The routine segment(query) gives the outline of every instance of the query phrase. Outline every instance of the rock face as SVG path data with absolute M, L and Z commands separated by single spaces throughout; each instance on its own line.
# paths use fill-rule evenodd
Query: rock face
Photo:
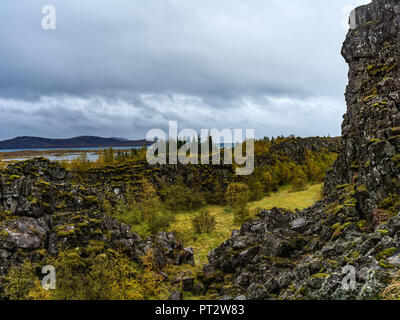
M 209 264 L 204 268 L 203 281 L 208 289 L 224 298 L 273 299 L 377 299 L 389 283 L 398 266 L 400 249 L 400 217 L 399 213 L 400 193 L 400 79 L 399 75 L 400 43 L 400 3 L 394 0 L 375 0 L 370 4 L 356 9 L 356 29 L 350 30 L 344 43 L 342 53 L 349 66 L 349 82 L 346 92 L 347 110 L 342 127 L 342 146 L 340 155 L 328 174 L 325 184 L 326 199 L 305 210 L 295 214 L 276 209 L 261 212 L 258 218 L 244 224 L 240 231 L 235 231 L 230 239 L 209 254 Z
M 277 157 L 282 156 L 289 160 L 299 164 L 304 163 L 308 150 L 316 153 L 329 152 L 339 154 L 342 148 L 341 141 L 341 137 L 329 138 L 331 137 L 326 137 L 294 138 L 294 137 L 273 146 L 268 152 L 256 158 L 256 166 L 268 164 L 273 164 Z
M 293 138 L 273 146 L 268 154 L 275 153 L 280 153 L 288 157 L 293 161 L 297 163 L 301 163 L 304 162 L 307 152 L 310 151 L 318 153 L 325 151 L 331 152 L 339 154 L 341 151 L 341 137 L 330 138 L 312 137 L 307 138 Z
M 325 200 L 304 211 L 295 214 L 276 209 L 261 212 L 256 219 L 244 224 L 240 231 L 233 232 L 232 237 L 215 250 L 209 253 L 209 263 L 204 270 L 203 281 L 209 290 L 215 291 L 225 299 L 232 299 L 244 296 L 248 299 L 262 300 L 269 299 L 377 299 L 390 281 L 395 270 L 393 262 L 397 261 L 400 251 L 400 216 L 389 221 L 389 223 L 380 225 L 378 231 L 369 234 L 364 231 L 364 222 L 341 215 L 334 215 L 326 210 L 329 201 Z M 345 287 L 353 283 L 346 281 L 345 276 L 350 274 L 348 270 L 354 270 L 354 287 Z
M 342 54 L 349 65 L 349 81 L 346 92 L 347 112 L 344 117 L 342 128 L 343 151 L 326 181 L 326 193 L 331 195 L 335 193 L 336 185 L 354 184 L 355 194 L 358 204 L 359 213 L 372 222 L 374 210 L 392 208 L 393 212 L 399 209 L 398 205 L 400 164 L 400 96 L 399 59 L 400 45 L 399 41 L 400 29 L 400 4 L 394 0 L 375 0 L 370 4 L 356 9 L 356 29 L 350 30 L 343 46 Z
M 129 257 L 137 261 L 150 250 L 154 253 L 155 262 L 161 269 L 167 263 L 181 264 L 186 263 L 193 263 L 193 250 L 189 248 L 185 249 L 182 244 L 171 234 L 162 233 L 144 241 L 136 234 L 131 232 L 128 226 L 120 223 L 106 215 L 102 206 L 102 194 L 101 190 L 79 183 L 66 171 L 57 164 L 40 158 L 7 166 L 1 173 L 0 178 L 0 275 L 4 275 L 11 266 L 18 266 L 26 259 L 33 261 L 41 261 L 46 254 L 56 256 L 60 250 L 84 247 L 96 252 L 110 248 L 124 253 Z

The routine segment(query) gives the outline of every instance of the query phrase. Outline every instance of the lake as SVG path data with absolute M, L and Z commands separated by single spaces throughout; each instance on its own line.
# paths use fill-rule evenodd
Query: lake
M 57 161 L 66 160 L 70 161 L 75 159 L 85 153 L 89 161 L 96 161 L 98 158 L 98 152 L 100 149 L 100 147 L 90 147 L 88 148 L 43 148 L 21 149 L 8 149 L 0 150 L 0 158 L 2 153 L 4 156 L 4 161 L 10 162 L 11 161 L 22 161 L 36 157 L 43 157 L 48 159 L 52 161 Z M 139 149 L 143 147 L 139 146 L 131 146 L 129 147 L 114 147 L 114 150 L 124 150 L 129 151 L 133 149 Z M 101 150 L 110 149 L 109 147 L 102 147 Z M 6 153 L 16 153 L 7 156 Z M 29 154 L 30 151 L 33 154 Z M 40 154 L 41 151 L 44 154 Z M 17 154 L 20 152 L 22 154 Z
M 90 147 L 86 148 L 39 148 L 19 149 L 0 149 L 0 153 L 10 152 L 29 151 L 53 151 L 62 150 L 83 151 L 99 151 L 100 147 Z M 131 146 L 129 147 L 112 147 L 116 150 L 124 150 L 139 149 L 143 147 L 141 146 Z M 109 147 L 101 147 L 101 149 L 109 149 Z
M 97 153 L 100 149 L 100 147 L 91 147 L 87 148 L 43 148 L 21 149 L 8 149 L 0 150 L 0 158 L 2 153 L 17 152 L 26 152 L 26 154 L 20 156 L 18 155 L 12 156 L 9 158 L 5 157 L 4 161 L 22 161 L 36 157 L 40 157 L 41 156 L 48 159 L 52 161 L 59 161 L 66 160 L 70 161 L 76 159 L 83 154 L 86 153 L 87 159 L 90 161 L 96 161 L 98 158 L 98 153 Z M 129 147 L 114 147 L 114 150 L 124 150 L 128 151 L 134 149 L 141 149 L 142 146 L 133 146 Z M 219 148 L 232 148 L 234 144 L 225 144 L 221 143 Z M 49 152 L 44 155 L 36 154 L 29 155 L 29 151 L 42 152 Z M 56 151 L 77 151 L 75 152 L 64 153 L 64 154 Z M 110 149 L 109 147 L 102 147 L 101 150 Z M 54 152 L 53 154 L 49 153 Z

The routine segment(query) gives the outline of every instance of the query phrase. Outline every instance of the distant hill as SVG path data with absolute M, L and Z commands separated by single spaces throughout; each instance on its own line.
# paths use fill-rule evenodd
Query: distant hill
M 99 146 L 104 147 L 127 147 L 148 146 L 154 143 L 146 140 L 129 140 L 121 138 L 105 138 L 93 136 L 83 136 L 66 139 L 55 139 L 36 137 L 22 136 L 24 137 L 18 137 L 8 140 L 0 141 L 0 150 L 11 149 L 34 149 L 41 148 L 45 149 L 60 148 L 98 148 Z

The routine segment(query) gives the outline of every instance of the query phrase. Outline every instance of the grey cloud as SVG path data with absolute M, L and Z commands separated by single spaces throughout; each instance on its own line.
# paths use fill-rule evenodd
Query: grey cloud
M 85 98 L 73 96 L 66 96 L 46 97 L 35 103 L 20 100 L 0 99 L 0 136 L 13 135 L 33 135 L 39 131 L 49 137 L 59 137 L 85 135 L 118 136 L 129 138 L 136 137 L 144 137 L 149 128 L 160 128 L 164 130 L 168 130 L 168 121 L 178 121 L 179 129 L 192 128 L 197 130 L 210 128 L 227 129 L 243 128 L 255 129 L 257 136 L 283 134 L 288 135 L 294 133 L 298 135 L 318 135 L 339 134 L 338 129 L 340 125 L 340 100 L 322 98 L 299 100 L 288 98 L 262 97 L 243 97 L 229 104 L 235 107 L 218 109 L 196 96 L 176 95 L 172 96 L 160 95 L 138 95 L 130 100 L 112 99 L 100 97 Z M 140 101 L 135 104 L 130 101 Z
M 263 126 L 259 123 L 259 135 L 293 133 L 300 135 L 339 133 L 340 116 L 345 110 L 343 95 L 346 81 L 347 67 L 340 55 L 340 47 L 346 32 L 342 27 L 342 8 L 346 5 L 356 6 L 367 1 L 361 0 L 318 1 L 314 0 L 206 0 L 202 1 L 186 0 L 106 0 L 1 0 L 0 5 L 0 95 L 2 99 L 0 139 L 23 134 L 54 136 L 68 136 L 81 134 L 120 135 L 130 138 L 141 135 L 156 124 L 165 125 L 164 121 L 174 117 L 194 126 L 212 124 L 216 127 L 224 127 L 224 120 L 237 127 L 259 122 L 248 114 L 248 98 L 262 108 L 260 115 L 275 117 Z M 57 31 L 43 31 L 40 26 L 42 5 L 53 4 L 57 11 Z M 288 112 L 304 120 L 304 124 L 285 122 Z M 330 100 L 332 110 L 328 110 L 322 105 L 314 107 L 313 100 L 323 103 Z M 193 120 L 187 119 L 183 112 L 195 114 L 197 118 Z M 312 117 L 330 123 L 312 122 Z M 237 118 L 223 116 L 224 110 Z

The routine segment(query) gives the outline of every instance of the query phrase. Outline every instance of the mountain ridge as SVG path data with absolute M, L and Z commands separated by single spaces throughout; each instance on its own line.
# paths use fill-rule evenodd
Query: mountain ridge
M 63 139 L 57 139 L 29 136 L 19 136 L 11 139 L 0 141 L 0 150 L 11 149 L 29 149 L 46 148 L 50 149 L 59 148 L 89 148 L 91 147 L 96 148 L 100 146 L 105 147 L 127 147 L 131 146 L 134 147 L 147 145 L 151 145 L 153 142 L 144 139 L 138 140 L 127 140 L 120 138 L 106 138 L 95 136 L 81 136 Z

